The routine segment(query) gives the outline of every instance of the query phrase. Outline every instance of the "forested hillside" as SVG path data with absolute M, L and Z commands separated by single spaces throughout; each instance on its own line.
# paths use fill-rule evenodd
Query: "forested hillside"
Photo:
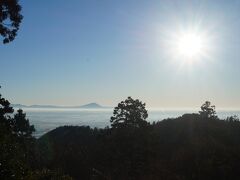
M 156 179 L 172 180 L 199 179 L 204 179 L 208 180 L 217 179 L 238 179 L 240 160 L 240 123 L 236 117 L 231 117 L 225 120 L 218 119 L 214 111 L 210 111 L 204 114 L 203 111 L 198 114 L 185 114 L 179 118 L 168 119 L 141 127 L 129 126 L 122 128 L 91 129 L 90 127 L 86 127 L 68 126 L 60 127 L 48 133 L 39 139 L 38 143 L 42 153 L 43 158 L 43 166 L 53 169 L 61 169 L 66 173 L 77 179 L 112 179 L 116 180 L 129 179 L 143 180 Z

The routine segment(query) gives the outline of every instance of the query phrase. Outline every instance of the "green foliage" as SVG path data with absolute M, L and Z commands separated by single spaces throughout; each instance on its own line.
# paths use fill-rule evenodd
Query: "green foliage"
M 18 0 L 1 0 L 0 3 L 0 34 L 3 38 L 3 42 L 4 44 L 13 41 L 17 34 L 17 32 L 19 29 L 19 27 L 23 17 L 20 13 L 21 11 L 21 7 L 18 3 Z
M 120 102 L 117 107 L 114 108 L 113 115 L 110 120 L 112 128 L 123 128 L 128 127 L 135 128 L 144 127 L 148 124 L 146 120 L 146 119 L 148 116 L 147 110 L 145 108 L 145 103 L 143 103 L 137 99 L 135 100 L 130 97 L 129 97 L 124 101 Z

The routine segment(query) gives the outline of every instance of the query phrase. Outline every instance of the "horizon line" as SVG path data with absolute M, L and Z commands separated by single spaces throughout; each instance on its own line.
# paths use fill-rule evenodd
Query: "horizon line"
M 62 105 L 44 104 L 32 104 L 28 105 L 19 103 L 12 103 L 9 105 L 17 105 L 28 106 L 24 108 L 35 108 L 30 106 L 52 106 L 53 109 L 55 106 L 56 110 L 58 108 L 63 108 L 61 109 L 68 108 L 72 108 L 74 109 L 81 108 L 81 106 L 83 106 L 91 104 L 96 104 L 100 106 L 101 107 L 95 109 L 108 108 L 113 108 L 117 106 L 107 105 L 103 105 L 98 103 L 93 102 L 89 103 L 88 103 L 80 105 Z M 172 107 L 152 106 L 150 107 L 146 106 L 146 109 L 149 110 L 153 111 L 157 110 L 160 111 L 177 110 L 182 110 L 180 111 L 187 110 L 191 110 L 191 111 L 195 110 L 199 111 L 201 110 L 200 106 L 198 107 L 191 107 L 187 106 L 181 107 Z M 240 107 L 216 107 L 216 113 L 219 109 L 220 111 L 224 110 L 235 111 L 240 111 Z M 46 108 L 50 108 L 52 107 L 46 107 Z M 84 109 L 83 107 L 82 109 Z M 88 109 L 87 107 L 86 109 Z M 93 107 L 92 109 L 94 109 Z M 42 107 L 43 108 L 45 107 Z

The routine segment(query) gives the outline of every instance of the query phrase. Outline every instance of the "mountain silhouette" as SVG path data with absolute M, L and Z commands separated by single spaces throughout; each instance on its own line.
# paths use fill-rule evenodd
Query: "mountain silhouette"
M 88 109 L 93 108 L 107 108 L 104 106 L 102 106 L 96 103 L 89 103 L 87 104 L 86 104 L 78 106 L 64 106 L 48 105 L 29 105 L 29 106 L 21 104 L 12 104 L 11 103 L 12 107 L 17 108 L 84 108 Z

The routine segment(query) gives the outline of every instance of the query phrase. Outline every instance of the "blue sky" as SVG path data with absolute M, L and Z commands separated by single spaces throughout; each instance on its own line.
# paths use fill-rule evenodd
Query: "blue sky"
M 23 0 L 19 2 L 22 6 L 24 18 L 17 37 L 14 42 L 7 45 L 0 45 L 1 61 L 0 82 L 2 86 L 1 93 L 13 103 L 32 104 L 77 105 L 92 102 L 96 102 L 106 105 L 115 105 L 128 96 L 138 98 L 147 103 L 147 107 L 198 107 L 206 100 L 211 100 L 217 107 L 240 108 L 240 102 L 240 50 L 240 41 L 239 37 L 240 25 L 240 1 L 223 1 L 219 0 L 205 1 L 133 0 L 112 1 L 108 0 L 73 0 L 69 1 L 61 0 L 49 1 L 45 0 L 39 1 Z M 205 32 L 210 43 L 206 45 L 208 50 L 204 56 L 198 57 L 198 61 L 186 64 L 176 52 L 171 50 L 170 41 L 174 41 L 171 36 L 178 36 L 179 29 L 187 31 L 190 27 L 197 27 L 200 32 Z

